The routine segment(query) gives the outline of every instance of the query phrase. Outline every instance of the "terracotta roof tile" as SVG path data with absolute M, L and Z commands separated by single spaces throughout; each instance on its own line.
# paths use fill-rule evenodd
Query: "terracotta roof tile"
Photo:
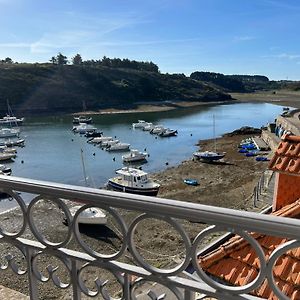
M 269 164 L 269 168 L 275 171 L 279 171 L 284 172 L 291 174 L 300 174 L 300 136 L 294 136 L 287 134 L 283 136 L 281 141 L 274 155 Z
M 239 236 L 234 236 L 221 246 L 213 251 L 199 258 L 199 263 L 203 270 L 223 280 L 229 284 L 241 286 L 247 284 L 255 279 L 259 271 L 259 260 L 254 250 L 249 243 Z M 300 247 L 289 251 L 277 259 L 276 263 L 273 269 L 275 280 L 281 290 L 292 299 L 300 300 Z M 262 247 L 265 253 L 267 259 L 278 246 L 287 241 L 287 238 L 268 236 L 255 233 L 250 233 L 258 242 Z M 299 217 L 300 211 L 300 198 L 298 200 L 273 213 L 273 215 L 288 217 Z M 263 283 L 253 294 L 260 297 L 268 299 L 278 299 L 268 286 L 267 279 Z

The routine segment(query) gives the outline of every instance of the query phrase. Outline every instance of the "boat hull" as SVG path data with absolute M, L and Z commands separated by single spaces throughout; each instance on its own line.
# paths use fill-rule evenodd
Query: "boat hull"
M 141 189 L 143 188 L 137 188 L 125 186 L 122 185 L 117 183 L 110 180 L 109 180 L 107 185 L 108 189 L 111 189 L 117 191 L 130 193 L 135 194 L 150 196 L 155 196 L 158 194 L 159 188 L 160 187 L 151 188 L 147 188 Z

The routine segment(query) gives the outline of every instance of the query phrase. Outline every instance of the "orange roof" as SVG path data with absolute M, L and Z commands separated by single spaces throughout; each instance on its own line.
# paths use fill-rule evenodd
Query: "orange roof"
M 199 263 L 203 270 L 215 277 L 217 277 L 232 285 L 243 286 L 255 279 L 259 271 L 259 260 L 254 249 L 250 245 L 249 243 L 239 236 L 234 236 L 219 247 L 209 253 L 198 258 Z M 275 282 L 284 293 L 293 300 L 300 300 L 300 247 L 289 251 L 280 257 L 277 261 L 273 269 Z M 265 253 L 266 259 L 271 255 L 272 251 L 280 245 L 286 242 L 287 238 L 274 237 L 256 233 L 251 234 L 258 242 Z M 300 198 L 293 203 L 288 205 L 271 214 L 284 217 L 300 218 Z M 261 286 L 251 294 L 267 299 L 278 299 L 268 286 L 266 279 Z
M 291 174 L 295 174 L 300 175 L 300 136 L 294 136 L 289 134 L 285 134 L 282 138 L 280 143 L 271 161 L 270 160 L 269 168 L 274 171 L 279 171 Z

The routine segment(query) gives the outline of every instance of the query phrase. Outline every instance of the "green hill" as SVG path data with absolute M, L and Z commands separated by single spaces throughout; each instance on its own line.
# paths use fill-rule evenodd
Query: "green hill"
M 6 104 L 8 100 L 15 114 L 32 114 L 59 114 L 76 112 L 84 110 L 96 110 L 113 107 L 118 108 L 133 108 L 138 101 L 148 102 L 172 100 L 191 101 L 210 101 L 231 100 L 230 96 L 223 91 L 209 84 L 178 74 L 171 75 L 141 70 L 136 70 L 128 68 L 122 68 L 88 65 L 64 65 L 42 64 L 0 64 L 0 114 L 6 113 Z

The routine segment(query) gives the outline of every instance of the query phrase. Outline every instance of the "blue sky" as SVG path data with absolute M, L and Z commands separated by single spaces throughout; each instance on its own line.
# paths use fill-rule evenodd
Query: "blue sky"
M 81 54 L 84 60 L 91 59 L 98 59 L 104 56 L 125 58 L 155 62 L 163 73 L 184 73 L 188 75 L 194 71 L 210 71 L 228 74 L 263 74 L 274 80 L 283 79 L 300 80 L 300 1 L 296 0 L 152 0 L 53 0 L 49 1 L 33 0 L 0 0 L 0 59 L 7 57 L 19 62 L 45 62 L 60 51 L 70 59 L 77 53 Z

